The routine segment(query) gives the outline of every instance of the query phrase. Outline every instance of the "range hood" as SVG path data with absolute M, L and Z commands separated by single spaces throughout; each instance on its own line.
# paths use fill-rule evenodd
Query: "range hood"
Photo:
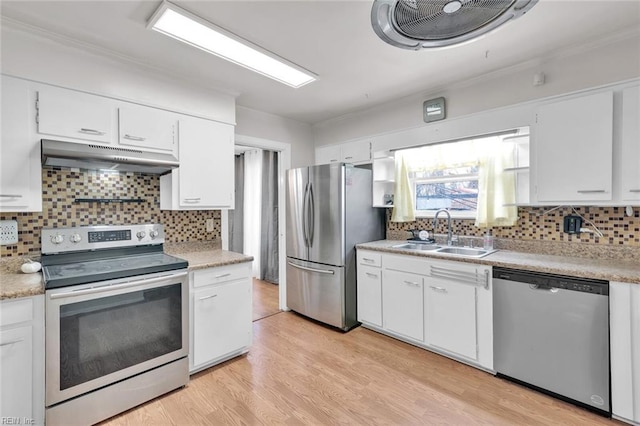
M 138 172 L 150 174 L 161 174 L 171 171 L 171 169 L 179 167 L 179 163 L 176 157 L 171 154 L 149 152 L 116 146 L 104 146 L 97 144 L 81 144 L 55 140 L 41 139 L 41 157 L 43 166 L 56 166 L 94 170 L 109 170 L 129 172 Z

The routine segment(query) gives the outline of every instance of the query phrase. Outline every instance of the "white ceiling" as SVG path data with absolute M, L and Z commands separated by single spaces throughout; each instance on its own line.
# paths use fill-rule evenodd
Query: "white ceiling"
M 180 6 L 319 75 L 319 81 L 294 89 L 205 53 L 158 33 L 146 29 L 146 23 L 161 1 L 1 1 L 3 16 L 115 52 L 203 86 L 238 93 L 236 104 L 309 123 L 316 123 L 419 92 L 427 92 L 502 69 L 549 56 L 565 49 L 621 33 L 640 30 L 640 0 L 541 0 L 529 13 L 481 39 L 461 46 L 435 50 L 411 51 L 393 47 L 380 40 L 371 29 L 370 16 L 372 0 L 354 1 L 305 0 L 295 1 L 172 1 Z

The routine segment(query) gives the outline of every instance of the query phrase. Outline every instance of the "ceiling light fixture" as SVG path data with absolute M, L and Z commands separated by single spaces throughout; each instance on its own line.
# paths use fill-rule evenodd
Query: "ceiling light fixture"
M 316 80 L 318 76 L 296 65 L 193 14 L 172 4 L 164 1 L 148 21 L 147 28 L 154 30 L 258 73 L 295 88 L 303 86 Z

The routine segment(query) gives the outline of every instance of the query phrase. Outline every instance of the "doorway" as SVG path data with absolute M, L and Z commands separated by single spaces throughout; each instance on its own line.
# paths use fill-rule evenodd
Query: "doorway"
M 288 310 L 285 304 L 286 284 L 286 257 L 285 244 L 286 238 L 285 215 L 285 180 L 286 172 L 290 167 L 290 144 L 241 135 L 236 135 L 237 155 L 242 158 L 236 158 L 236 164 L 241 164 L 243 180 L 239 186 L 240 179 L 236 177 L 236 206 L 242 208 L 222 211 L 222 249 L 243 252 L 257 258 L 262 257 L 261 261 L 254 263 L 254 320 L 284 310 Z M 258 185 L 249 191 L 244 186 L 248 183 L 244 177 L 247 172 L 247 165 L 251 165 L 250 169 L 252 173 L 257 174 L 256 160 L 259 150 L 271 153 L 266 160 L 262 157 L 260 175 L 261 176 L 265 167 L 272 178 L 269 191 L 275 194 L 272 203 L 267 202 L 268 208 L 262 209 L 263 190 L 256 191 Z M 251 225 L 245 226 L 245 215 L 250 211 L 261 216 L 260 222 L 266 222 L 265 235 L 271 235 L 267 244 L 262 244 L 261 232 Z M 253 248 L 244 247 L 253 240 L 247 237 L 247 232 L 258 239 L 254 238 Z M 245 161 L 247 155 L 256 157 L 253 163 Z M 267 229 L 277 223 L 277 229 Z M 257 199 L 260 199 L 260 208 L 257 208 Z M 239 241 L 242 241 L 242 248 L 239 248 Z M 265 255 L 261 255 L 265 250 L 269 252 Z M 246 197 L 253 198 L 250 202 Z

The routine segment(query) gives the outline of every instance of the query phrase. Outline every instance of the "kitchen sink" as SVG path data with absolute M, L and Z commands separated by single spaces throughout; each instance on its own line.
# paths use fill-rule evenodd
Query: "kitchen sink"
M 464 257 L 481 258 L 497 251 L 498 250 L 488 250 L 465 247 L 461 247 L 441 246 L 433 244 L 407 243 L 393 246 L 391 248 L 414 251 L 430 251 L 441 254 Z
M 402 244 L 394 246 L 393 247 L 393 248 L 402 249 L 412 250 L 431 251 L 436 250 L 441 248 L 442 247 L 434 244 L 416 243 L 404 243 L 406 244 Z
M 472 257 L 482 257 L 487 255 L 496 251 L 497 250 L 488 250 L 471 248 L 463 247 L 444 247 L 440 249 L 439 248 L 438 253 L 449 254 Z

